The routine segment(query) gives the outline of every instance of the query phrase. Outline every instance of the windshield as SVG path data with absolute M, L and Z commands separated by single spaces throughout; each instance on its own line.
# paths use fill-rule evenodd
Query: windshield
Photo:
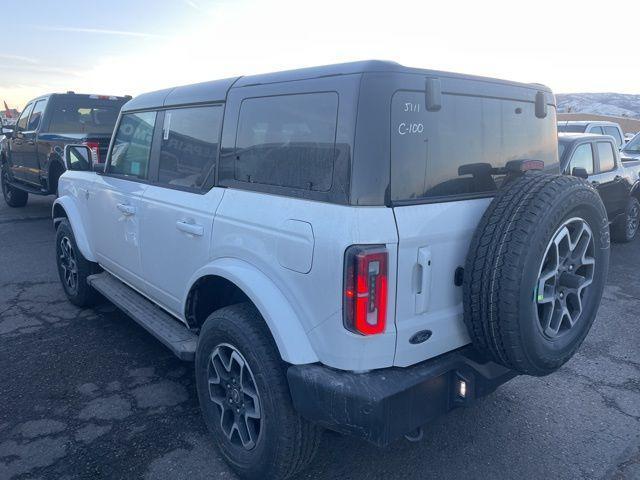
M 558 158 L 561 160 L 566 149 L 566 144 L 559 142 L 558 149 Z
M 558 124 L 558 132 L 579 133 L 584 133 L 586 129 L 586 125 L 572 124 Z
M 624 145 L 623 151 L 635 153 L 640 153 L 640 134 L 639 134 L 632 138 L 625 146 Z

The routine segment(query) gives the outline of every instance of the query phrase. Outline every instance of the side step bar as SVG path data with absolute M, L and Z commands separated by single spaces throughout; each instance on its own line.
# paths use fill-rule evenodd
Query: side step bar
M 198 337 L 172 316 L 112 275 L 107 272 L 92 275 L 87 278 L 88 283 L 105 297 L 149 332 L 170 349 L 180 359 L 186 361 L 194 361 Z
M 36 187 L 16 180 L 12 180 L 14 181 L 9 182 L 9 186 L 22 190 L 30 194 L 42 195 L 46 195 L 47 193 L 46 189 Z

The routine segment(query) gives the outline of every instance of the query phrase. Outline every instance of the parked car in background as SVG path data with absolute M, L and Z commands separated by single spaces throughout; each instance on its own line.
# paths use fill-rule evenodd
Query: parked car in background
M 4 127 L 5 137 L 0 158 L 2 191 L 6 202 L 11 207 L 21 207 L 26 205 L 29 194 L 43 195 L 56 194 L 60 175 L 64 172 L 63 150 L 65 145 L 83 143 L 92 149 L 100 162 L 104 160 L 113 130 L 121 107 L 131 97 L 122 97 L 68 93 L 62 94 L 52 94 L 39 97 L 29 102 L 23 110 L 14 127 L 10 128 Z
M 640 133 L 638 133 L 626 143 L 621 152 L 622 161 L 626 162 L 630 160 L 640 160 Z
M 620 242 L 628 242 L 634 239 L 640 226 L 640 161 L 622 161 L 614 138 L 608 136 L 585 134 L 574 134 L 562 133 L 558 135 L 559 141 L 559 153 L 562 171 L 568 174 L 588 179 L 597 189 L 601 196 L 605 206 L 611 226 L 612 240 Z
M 633 139 L 637 134 L 637 132 L 635 133 L 630 133 L 628 132 L 624 134 L 624 139 L 626 144 L 627 143 Z
M 616 143 L 617 148 L 621 149 L 625 142 L 624 133 L 618 123 L 607 121 L 560 121 L 558 124 L 558 132 L 565 133 L 585 133 L 592 134 L 609 135 L 613 137 Z
M 598 193 L 583 180 L 559 174 L 555 98 L 547 87 L 407 67 L 375 60 L 213 81 L 140 95 L 123 107 L 103 172 L 92 171 L 95 154 L 83 146 L 66 146 L 67 172 L 60 178 L 60 195 L 53 206 L 58 274 L 69 301 L 87 307 L 100 293 L 136 320 L 184 360 L 193 360 L 199 402 L 208 428 L 223 457 L 241 477 L 261 480 L 289 478 L 307 465 L 317 451 L 323 427 L 383 446 L 405 435 L 419 439 L 423 425 L 454 408 L 466 406 L 519 374 L 542 376 L 555 371 L 575 354 L 595 319 L 608 271 L 609 245 L 605 210 Z

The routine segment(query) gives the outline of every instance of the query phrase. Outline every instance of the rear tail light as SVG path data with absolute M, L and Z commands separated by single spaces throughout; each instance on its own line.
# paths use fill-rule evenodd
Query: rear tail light
M 345 328 L 355 333 L 363 335 L 372 335 L 384 332 L 386 326 L 388 279 L 388 252 L 384 246 L 374 246 L 354 245 L 347 249 L 345 255 L 344 279 L 343 319 Z
M 92 152 L 94 156 L 98 163 L 102 163 L 102 162 L 99 151 L 99 143 L 97 142 L 84 142 L 84 146 L 85 144 Z

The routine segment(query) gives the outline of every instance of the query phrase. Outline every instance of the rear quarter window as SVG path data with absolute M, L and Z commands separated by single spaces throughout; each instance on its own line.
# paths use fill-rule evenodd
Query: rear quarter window
M 234 177 L 237 181 L 325 192 L 331 190 L 335 156 L 335 144 L 338 108 L 338 95 L 334 91 L 320 93 L 298 94 L 245 99 L 241 104 L 236 141 L 236 152 L 234 162 Z
M 544 160 L 546 166 L 557 165 L 558 153 L 555 116 L 551 111 L 544 120 L 535 117 L 535 104 L 523 101 L 446 94 L 442 95 L 442 107 L 438 112 L 425 111 L 425 92 L 397 91 L 392 98 L 391 131 L 391 196 L 393 201 L 425 200 L 452 197 L 492 195 L 502 181 L 502 177 L 489 174 L 489 168 L 504 167 L 509 160 L 528 159 Z

